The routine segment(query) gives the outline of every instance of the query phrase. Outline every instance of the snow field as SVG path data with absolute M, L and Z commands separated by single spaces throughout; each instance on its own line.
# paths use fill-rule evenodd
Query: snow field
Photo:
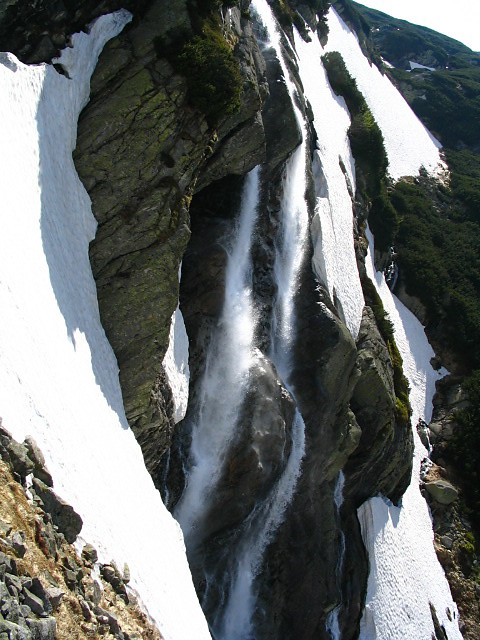
M 89 79 L 105 41 L 119 33 L 131 17 L 125 10 L 98 19 L 89 34 L 74 35 L 74 48 L 65 50 L 60 61 L 67 69 L 72 80 L 58 74 L 51 65 L 25 66 L 10 54 L 1 54 L 0 61 L 0 195 L 0 413 L 4 426 L 20 441 L 30 433 L 43 451 L 58 494 L 75 507 L 85 521 L 81 536 L 97 548 L 102 563 L 114 559 L 120 568 L 127 562 L 131 571 L 131 588 L 137 593 L 166 640 L 206 639 L 211 637 L 194 590 L 186 558 L 181 529 L 166 510 L 144 466 L 143 457 L 124 415 L 116 361 L 100 323 L 95 286 L 88 258 L 88 246 L 96 227 L 87 195 L 75 171 L 71 154 L 75 144 L 77 118 L 88 98 Z
M 403 176 L 417 176 L 422 165 L 430 172 L 435 172 L 441 164 L 439 152 L 440 144 L 423 125 L 410 108 L 405 100 L 386 75 L 382 75 L 375 65 L 371 65 L 361 50 L 357 37 L 342 20 L 332 7 L 328 14 L 329 35 L 325 51 L 339 51 L 344 59 L 347 69 L 355 80 L 383 134 L 385 147 L 389 162 L 388 171 L 391 177 L 396 180 Z
M 333 93 L 321 60 L 324 52 L 316 36 L 308 44 L 295 32 L 295 48 L 298 55 L 299 71 L 305 94 L 311 105 L 314 115 L 313 125 L 318 137 L 313 159 L 316 199 L 315 214 L 310 228 L 314 247 L 313 270 L 318 279 L 326 286 L 354 339 L 358 336 L 364 302 L 356 261 L 354 246 L 352 200 L 350 194 L 355 192 L 355 168 L 347 133 L 350 123 L 350 115 L 343 99 Z

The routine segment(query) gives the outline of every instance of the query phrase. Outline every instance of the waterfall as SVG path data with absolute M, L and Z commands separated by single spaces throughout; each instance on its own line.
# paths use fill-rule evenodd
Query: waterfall
M 263 357 L 253 346 L 255 318 L 251 294 L 251 268 L 250 249 L 259 197 L 258 172 L 258 168 L 249 175 L 244 189 L 238 226 L 232 236 L 227 265 L 225 299 L 220 321 L 209 349 L 201 386 L 198 416 L 193 427 L 190 457 L 191 461 L 185 490 L 174 513 L 182 527 L 188 547 L 193 548 L 202 540 L 202 520 L 222 470 L 222 464 L 236 431 L 238 414 L 246 392 L 250 368 Z M 266 27 L 282 67 L 292 103 L 302 134 L 303 142 L 288 161 L 285 170 L 278 236 L 275 242 L 275 256 L 273 274 L 277 290 L 273 310 L 270 359 L 288 389 L 291 365 L 291 353 L 296 335 L 294 301 L 308 237 L 309 216 L 305 197 L 306 185 L 307 132 L 303 115 L 295 103 L 295 90 L 280 50 L 280 37 L 271 11 L 266 2 L 253 3 Z M 265 499 L 258 501 L 242 525 L 234 558 L 229 558 L 228 568 L 222 580 L 223 592 L 211 626 L 216 637 L 230 640 L 251 638 L 256 602 L 255 579 L 261 569 L 265 551 L 284 516 L 285 510 L 293 496 L 305 450 L 305 427 L 302 416 L 296 409 L 291 435 L 291 449 L 284 469 Z M 208 593 L 210 577 L 206 575 L 206 588 Z
M 255 0 L 252 4 L 268 33 L 269 40 L 268 44 L 274 48 L 281 66 L 296 118 L 302 134 L 302 143 L 287 162 L 283 186 L 283 194 L 280 212 L 280 226 L 275 245 L 274 278 L 278 289 L 274 303 L 271 342 L 271 359 L 293 397 L 293 392 L 288 386 L 291 367 L 291 352 L 296 334 L 294 303 L 300 269 L 303 262 L 307 240 L 309 217 L 305 198 L 306 180 L 307 131 L 304 118 L 295 101 L 295 87 L 291 79 L 281 51 L 280 36 L 273 14 L 265 0 Z M 248 519 L 241 547 L 240 556 L 234 579 L 232 583 L 219 637 L 231 640 L 236 639 L 241 640 L 250 638 L 255 604 L 254 581 L 260 569 L 264 553 L 276 530 L 282 521 L 285 510 L 292 498 L 301 468 L 301 464 L 305 451 L 305 425 L 298 408 L 295 414 L 292 436 L 292 449 L 284 471 L 267 501 L 257 506 Z
M 249 517 L 247 522 L 246 533 L 243 538 L 237 569 L 231 587 L 229 597 L 223 618 L 222 628 L 218 637 L 227 640 L 251 640 L 256 595 L 253 589 L 255 579 L 260 569 L 264 553 L 275 532 L 282 521 L 286 508 L 292 499 L 305 451 L 304 423 L 301 415 L 297 409 L 293 426 L 292 449 L 286 468 L 268 500 L 258 506 Z
M 339 524 L 340 536 L 340 550 L 336 570 L 337 586 L 340 591 L 341 585 L 343 566 L 346 546 L 344 533 L 340 526 L 340 510 L 344 500 L 343 491 L 345 480 L 343 471 L 340 471 L 336 484 L 334 494 L 334 500 L 337 512 L 337 516 Z M 339 626 L 339 616 L 342 606 L 342 602 L 340 602 L 329 615 L 326 622 L 326 629 L 330 634 L 332 640 L 341 640 L 341 634 Z
M 197 419 L 193 427 L 190 455 L 191 467 L 188 472 L 186 487 L 175 511 L 175 516 L 182 528 L 188 546 L 195 542 L 202 516 L 206 510 L 210 495 L 220 475 L 225 454 L 234 435 L 239 409 L 245 394 L 248 375 L 254 357 L 252 349 L 255 318 L 252 305 L 251 290 L 251 269 L 250 246 L 257 213 L 259 189 L 259 171 L 258 166 L 248 174 L 243 191 L 239 219 L 230 242 L 226 275 L 225 298 L 221 317 L 207 357 L 205 371 L 201 385 L 200 400 Z

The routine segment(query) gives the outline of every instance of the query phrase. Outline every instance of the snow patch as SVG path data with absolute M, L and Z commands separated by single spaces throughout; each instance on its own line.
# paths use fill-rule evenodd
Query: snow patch
M 388 170 L 391 177 L 395 180 L 408 175 L 417 175 L 422 166 L 431 173 L 435 173 L 442 164 L 439 153 L 441 145 L 427 130 L 413 112 L 407 103 L 386 75 L 382 75 L 376 66 L 370 63 L 363 53 L 356 36 L 342 20 L 332 7 L 328 14 L 329 36 L 325 51 L 339 51 L 344 59 L 347 69 L 356 81 L 359 89 L 364 96 L 368 106 L 382 132 L 389 163 Z
M 336 96 L 331 88 L 321 60 L 323 51 L 317 37 L 313 37 L 308 44 L 295 31 L 295 49 L 298 55 L 299 71 L 306 97 L 310 103 L 314 114 L 313 125 L 317 134 L 317 148 L 314 153 L 313 163 L 316 197 L 315 213 L 311 225 L 311 234 L 314 247 L 313 268 L 316 277 L 324 284 L 354 339 L 358 337 L 364 302 L 357 266 L 354 245 L 352 195 L 355 190 L 355 168 L 347 133 L 350 123 L 350 115 L 343 98 Z
M 435 71 L 435 68 L 433 68 L 417 63 L 413 61 L 409 61 L 410 69 L 410 70 L 419 69 L 423 69 L 431 71 Z
M 163 361 L 163 365 L 169 386 L 172 392 L 174 408 L 174 422 L 177 423 L 185 417 L 188 403 L 189 391 L 189 382 L 190 374 L 188 361 L 189 355 L 189 344 L 183 316 L 178 306 L 172 316 L 169 337 L 169 345 Z
M 368 552 L 370 564 L 365 611 L 361 623 L 360 639 L 365 640 L 414 640 L 433 637 L 434 632 L 429 602 L 434 605 L 440 622 L 445 628 L 449 640 L 461 640 L 462 636 L 458 628 L 458 611 L 450 592 L 449 586 L 434 550 L 432 522 L 428 507 L 419 490 L 421 460 L 428 455 L 414 427 L 420 418 L 430 422 L 436 383 L 447 371 L 436 372 L 429 363 L 434 354 L 420 322 L 390 291 L 381 272 L 375 270 L 373 259 L 374 247 L 372 233 L 367 229 L 369 248 L 366 260 L 367 275 L 371 278 L 394 325 L 396 342 L 403 359 L 403 368 L 411 389 L 410 398 L 413 412 L 412 421 L 415 448 L 411 483 L 397 508 L 379 495 L 363 504 L 358 511 L 364 542 Z M 453 614 L 453 621 L 448 620 L 447 607 Z
M 89 79 L 105 42 L 121 31 L 132 16 L 123 10 L 96 20 L 89 35 L 83 33 L 73 36 L 74 47 L 65 51 L 59 60 L 67 69 L 71 79 L 57 73 L 51 65 L 25 66 L 9 53 L 0 55 L 0 197 L 0 413 L 5 427 L 20 441 L 30 433 L 41 447 L 55 482 L 55 490 L 80 513 L 84 522 L 82 536 L 97 548 L 102 563 L 114 559 L 119 566 L 130 565 L 132 585 L 166 640 L 203 639 L 211 638 L 192 583 L 180 528 L 167 511 L 146 470 L 140 450 L 124 414 L 116 360 L 101 325 L 94 282 L 87 252 L 96 227 L 87 193 L 80 182 L 72 160 L 78 116 L 89 96 Z

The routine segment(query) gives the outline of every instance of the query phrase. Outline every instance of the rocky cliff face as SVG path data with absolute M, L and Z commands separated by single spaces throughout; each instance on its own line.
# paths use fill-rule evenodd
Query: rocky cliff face
M 186 79 L 177 73 L 164 53 L 179 37 L 196 33 L 196 2 L 156 0 L 132 7 L 135 19 L 125 31 L 105 47 L 91 82 L 91 99 L 80 118 L 75 163 L 91 199 L 99 230 L 90 252 L 104 327 L 118 360 L 126 415 L 142 448 L 146 464 L 158 488 L 163 489 L 166 469 L 171 506 L 175 505 L 184 483 L 182 462 L 189 448 L 189 415 L 176 428 L 167 470 L 164 455 L 170 448 L 174 431 L 171 396 L 162 363 L 168 344 L 170 321 L 179 299 L 178 270 L 184 260 L 180 298 L 190 340 L 191 389 L 190 412 L 195 408 L 209 344 L 224 301 L 226 254 L 223 239 L 232 226 L 244 174 L 262 163 L 260 220 L 251 253 L 254 266 L 253 294 L 261 315 L 254 344 L 262 354 L 240 411 L 247 427 L 230 450 L 215 500 L 206 516 L 201 550 L 190 558 L 199 595 L 206 594 L 205 569 L 219 581 L 205 599 L 205 610 L 211 621 L 221 598 L 222 553 L 236 538 L 239 527 L 283 469 L 289 450 L 294 408 L 292 398 L 268 357 L 268 335 L 275 290 L 272 273 L 286 161 L 302 139 L 279 65 L 272 50 L 260 51 L 248 14 L 248 1 L 231 9 L 221 8 L 222 37 L 231 44 L 242 75 L 243 91 L 240 109 L 213 126 L 189 101 Z M 299 327 L 291 382 L 306 425 L 306 452 L 296 493 L 268 550 L 257 580 L 259 606 L 255 621 L 255 638 L 327 638 L 326 617 L 342 599 L 341 627 L 345 638 L 354 638 L 358 630 L 368 571 L 356 515 L 357 505 L 379 491 L 395 500 L 400 497 L 410 470 L 411 435 L 396 422 L 392 363 L 371 311 L 366 307 L 356 345 L 324 288 L 312 276 L 310 246 L 302 267 L 296 302 Z M 333 500 L 336 478 L 343 467 L 346 475 L 345 503 L 339 514 Z M 342 582 L 336 574 L 342 529 L 347 542 Z M 23 44 L 27 60 L 37 60 L 37 44 Z M 312 203 L 312 165 L 307 167 L 309 199 Z M 300 96 L 300 108 L 308 115 L 309 107 Z
M 159 482 L 159 462 L 170 444 L 173 423 L 162 364 L 168 343 L 170 320 L 178 301 L 178 271 L 190 234 L 188 209 L 194 191 L 228 174 L 243 174 L 264 159 L 264 133 L 259 109 L 267 92 L 264 77 L 264 66 L 249 24 L 235 8 L 224 34 L 236 41 L 235 52 L 241 68 L 244 90 L 241 108 L 235 115 L 223 121 L 216 131 L 209 128 L 205 116 L 188 105 L 186 80 L 175 73 L 168 60 L 157 55 L 158 41 L 169 42 L 180 32 L 193 32 L 188 4 L 180 1 L 173 7 L 163 2 L 154 2 L 145 15 L 105 48 L 92 80 L 91 99 L 80 120 L 75 162 L 80 175 L 92 199 L 93 210 L 99 224 L 96 238 L 91 248 L 91 263 L 96 280 L 103 325 L 117 356 L 127 417 L 142 447 L 146 463 L 153 477 Z

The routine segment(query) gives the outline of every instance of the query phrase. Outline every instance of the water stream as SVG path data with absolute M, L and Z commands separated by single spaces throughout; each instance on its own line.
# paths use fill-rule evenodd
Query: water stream
M 239 411 L 247 390 L 249 372 L 260 355 L 253 346 L 256 318 L 252 303 L 250 250 L 259 196 L 258 168 L 248 176 L 243 195 L 238 227 L 232 238 L 227 267 L 225 299 L 221 319 L 207 356 L 206 368 L 201 385 L 200 409 L 192 432 L 191 463 L 185 490 L 174 513 L 183 529 L 187 545 L 195 545 L 201 538 L 201 522 L 220 475 L 224 458 L 235 433 Z M 291 364 L 291 354 L 296 334 L 294 304 L 298 278 L 307 244 L 309 217 L 305 199 L 307 136 L 305 121 L 294 99 L 295 88 L 281 53 L 280 38 L 270 7 L 262 0 L 257 0 L 254 5 L 269 35 L 269 45 L 274 47 L 281 65 L 303 139 L 302 143 L 288 161 L 285 170 L 278 236 L 275 245 L 274 277 L 277 293 L 273 308 L 270 358 L 284 384 L 288 388 Z M 251 637 L 256 601 L 255 579 L 260 571 L 266 548 L 283 519 L 286 508 L 293 496 L 305 450 L 305 426 L 301 414 L 296 410 L 291 433 L 291 450 L 283 471 L 267 497 L 257 503 L 242 526 L 242 534 L 233 562 L 228 563 L 227 576 L 223 578 L 224 593 L 211 625 L 216 639 L 243 640 Z
M 225 299 L 220 320 L 208 354 L 201 388 L 198 415 L 193 427 L 190 454 L 190 465 L 185 489 L 174 514 L 182 528 L 187 545 L 194 545 L 201 534 L 202 515 L 206 512 L 210 498 L 221 473 L 225 454 L 234 435 L 240 406 L 245 396 L 248 374 L 253 362 L 253 341 L 255 322 L 251 291 L 251 260 L 250 251 L 252 235 L 257 214 L 259 191 L 259 170 L 257 166 L 246 178 L 237 225 L 230 242 L 226 275 Z

